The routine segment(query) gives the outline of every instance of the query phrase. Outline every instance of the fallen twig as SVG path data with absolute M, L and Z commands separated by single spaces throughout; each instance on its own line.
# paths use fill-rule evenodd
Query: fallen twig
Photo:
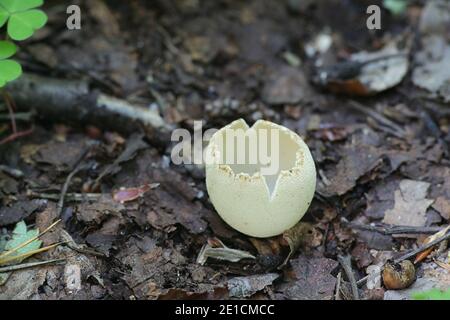
M 33 112 L 20 112 L 14 114 L 14 117 L 16 121 L 22 121 L 26 122 L 31 121 L 31 120 L 33 116 Z M 12 117 L 8 114 L 9 115 L 0 114 L 0 121 L 5 120 L 10 120 L 11 118 Z
M 401 138 L 406 136 L 406 132 L 400 126 L 395 123 L 379 113 L 369 108 L 364 107 L 364 106 L 357 102 L 353 100 L 349 100 L 349 103 L 351 107 L 365 114 L 386 127 L 392 129 L 390 130 L 388 129 L 389 133 L 393 134 L 393 135 L 398 137 Z
M 5 165 L 0 165 L 0 171 L 4 172 L 9 175 L 15 178 L 21 178 L 25 175 L 24 174 L 21 170 L 17 169 L 11 168 Z
M 423 245 L 416 249 L 412 250 L 396 259 L 392 262 L 395 264 L 407 259 L 413 257 L 419 253 L 424 251 L 434 246 L 439 243 L 448 239 L 450 239 L 450 232 L 439 238 L 429 243 Z M 357 283 L 358 287 L 364 285 L 367 281 L 369 277 L 370 276 L 365 276 L 364 278 L 360 279 Z
M 66 230 L 61 230 L 61 238 L 69 248 L 75 251 L 83 254 L 92 255 L 103 258 L 107 256 L 106 255 L 92 249 L 86 248 L 86 246 L 77 244 L 70 235 L 70 234 L 65 231 Z
M 351 285 L 352 292 L 354 300 L 359 300 L 359 296 L 358 287 L 354 275 L 351 264 L 351 257 L 348 255 L 344 256 L 340 255 L 337 256 L 339 262 L 343 268 Z
M 65 197 L 65 201 L 79 202 L 88 201 L 95 201 L 99 199 L 102 195 L 101 193 L 66 193 L 64 199 Z M 54 200 L 58 201 L 61 197 L 60 194 L 52 193 L 41 193 L 30 190 L 27 191 L 27 196 L 31 198 L 45 199 L 50 200 Z
M 19 110 L 35 109 L 37 116 L 49 120 L 77 125 L 84 124 L 93 124 L 107 130 L 115 130 L 126 134 L 142 129 L 157 143 L 166 146 L 170 141 L 170 134 L 171 126 L 165 122 L 159 114 L 142 105 L 133 104 L 121 99 L 106 95 L 96 90 L 91 90 L 89 81 L 79 80 L 56 79 L 30 74 L 24 74 L 17 80 L 8 84 L 7 89 L 15 101 Z
M 0 267 L 0 273 L 7 272 L 9 272 L 23 269 L 30 268 L 38 266 L 46 265 L 56 263 L 54 264 L 58 264 L 65 261 L 65 259 L 53 259 L 51 260 L 43 261 L 26 263 L 8 266 L 4 267 Z
M 405 254 L 394 260 L 394 263 L 398 263 L 402 261 L 410 258 L 423 251 L 436 245 L 445 240 L 450 239 L 450 232 L 439 238 L 433 241 L 423 245 L 416 249 L 412 250 L 409 252 Z
M 385 235 L 406 234 L 432 234 L 440 231 L 443 227 L 423 227 L 401 226 L 379 225 L 371 225 L 359 224 L 350 222 L 344 218 L 340 220 L 348 227 L 354 229 L 364 230 L 377 232 Z
M 22 137 L 26 136 L 30 134 L 34 131 L 34 127 L 33 125 L 30 129 L 23 131 L 16 132 L 8 136 L 2 140 L 0 141 L 0 145 L 5 144 L 21 137 Z
M 341 287 L 341 283 L 342 273 L 340 270 L 337 276 L 337 280 L 335 296 L 335 300 L 341 300 L 340 293 Z
M 86 166 L 82 165 L 83 161 L 90 149 L 90 147 L 89 147 L 84 150 L 84 151 L 74 168 L 67 177 L 65 182 L 62 187 L 60 197 L 57 206 L 57 217 L 59 217 L 63 209 L 65 197 L 71 181 L 74 176 Z
M 11 122 L 11 126 L 13 134 L 15 134 L 17 133 L 17 129 L 14 111 L 15 107 L 14 102 L 7 92 L 6 91 L 2 89 L 1 92 L 2 95 L 5 102 L 5 104 L 8 110 L 9 116 Z

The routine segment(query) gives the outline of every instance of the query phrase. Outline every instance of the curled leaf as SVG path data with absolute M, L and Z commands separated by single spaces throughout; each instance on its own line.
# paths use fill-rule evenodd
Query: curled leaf
M 232 249 L 226 246 L 217 238 L 208 239 L 208 243 L 203 246 L 197 258 L 197 263 L 203 265 L 208 258 L 213 258 L 219 260 L 223 260 L 233 262 L 237 262 L 244 258 L 251 259 L 255 259 L 255 257 L 246 251 L 236 249 Z
M 126 188 L 122 188 L 113 192 L 113 200 L 122 204 L 126 202 L 132 201 L 140 197 L 146 192 L 159 186 L 159 183 L 155 183 L 151 184 L 147 184 L 137 187 Z

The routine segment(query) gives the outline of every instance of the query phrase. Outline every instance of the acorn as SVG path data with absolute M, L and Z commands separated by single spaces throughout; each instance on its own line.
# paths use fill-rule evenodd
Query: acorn
M 399 263 L 395 263 L 392 261 L 388 261 L 385 265 L 383 270 L 382 275 L 384 286 L 388 289 L 395 290 L 399 290 L 404 289 L 408 287 L 415 281 L 416 277 L 416 271 L 414 266 L 412 262 L 408 260 L 405 260 Z

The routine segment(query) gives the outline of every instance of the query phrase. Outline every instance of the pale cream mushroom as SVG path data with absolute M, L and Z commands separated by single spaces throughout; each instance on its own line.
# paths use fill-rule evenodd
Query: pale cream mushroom
M 268 121 L 259 120 L 250 129 L 244 120 L 239 119 L 222 128 L 213 135 L 205 152 L 207 190 L 211 201 L 218 213 L 226 223 L 235 229 L 245 234 L 255 237 L 269 237 L 277 235 L 294 226 L 304 215 L 309 207 L 315 191 L 316 181 L 316 171 L 313 159 L 308 147 L 302 139 L 295 133 L 287 128 Z M 235 153 L 234 161 L 244 152 L 246 163 L 239 163 L 227 161 L 226 156 L 231 150 Z M 261 147 L 266 147 L 272 154 L 271 163 L 265 163 Z M 251 155 L 255 156 L 255 151 L 257 155 L 256 163 L 249 161 Z M 263 130 L 268 133 L 268 139 L 261 139 Z M 271 141 L 272 133 L 278 134 L 278 139 Z M 227 144 L 230 140 L 235 141 L 233 149 Z M 267 169 L 273 164 L 276 170 L 271 172 Z M 239 138 L 243 139 L 238 143 Z

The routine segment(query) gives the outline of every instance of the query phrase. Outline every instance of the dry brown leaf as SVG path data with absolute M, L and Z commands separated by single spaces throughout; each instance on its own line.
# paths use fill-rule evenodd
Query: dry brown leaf
M 383 222 L 389 224 L 407 226 L 424 226 L 426 222 L 426 210 L 434 201 L 426 198 L 427 193 L 430 183 L 405 179 L 400 182 L 399 187 L 395 192 L 395 203 L 393 209 L 386 210 Z

